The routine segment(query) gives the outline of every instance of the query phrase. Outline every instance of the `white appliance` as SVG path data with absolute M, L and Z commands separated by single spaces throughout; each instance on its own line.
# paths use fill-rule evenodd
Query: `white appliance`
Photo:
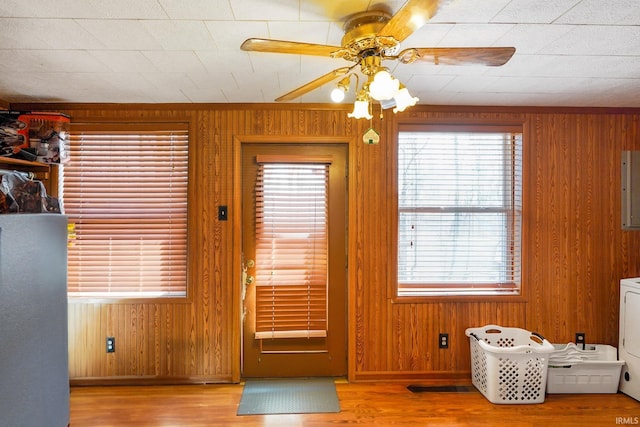
M 622 279 L 620 283 L 620 308 L 619 359 L 626 362 L 622 369 L 620 383 L 620 391 L 640 401 L 640 290 L 640 277 L 636 278 Z

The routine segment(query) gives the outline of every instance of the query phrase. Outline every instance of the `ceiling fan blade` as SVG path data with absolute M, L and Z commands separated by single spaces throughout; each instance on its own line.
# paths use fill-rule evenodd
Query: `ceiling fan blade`
M 353 67 L 343 67 L 332 71 L 290 92 L 275 99 L 276 102 L 289 101 L 299 97 L 331 81 L 340 76 L 347 74 Z
M 515 53 L 515 47 L 480 47 L 476 48 L 409 48 L 404 50 L 398 54 L 398 59 L 403 63 L 408 64 L 417 60 L 431 62 L 437 65 L 475 65 L 498 66 L 504 65 Z
M 307 55 L 326 56 L 328 57 L 333 52 L 340 49 L 340 47 L 335 46 L 296 42 L 276 40 L 256 38 L 251 38 L 244 41 L 241 46 L 241 50 L 248 51 L 260 52 L 281 53 Z
M 408 0 L 385 25 L 379 33 L 383 36 L 390 36 L 401 42 L 414 32 L 425 24 L 435 13 L 438 7 L 439 0 Z

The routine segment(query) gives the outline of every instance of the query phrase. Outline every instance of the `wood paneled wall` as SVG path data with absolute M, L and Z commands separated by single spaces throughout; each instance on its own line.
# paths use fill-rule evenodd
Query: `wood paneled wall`
M 148 105 L 50 104 L 44 105 L 12 105 L 12 108 L 59 110 L 70 115 L 73 122 L 102 121 L 185 121 L 191 124 L 189 296 L 186 301 L 143 301 L 135 302 L 71 301 L 69 309 L 70 376 L 76 382 L 231 382 L 240 380 L 239 313 L 237 274 L 239 225 L 234 220 L 234 160 L 234 138 L 250 137 L 315 138 L 343 137 L 353 143 L 350 149 L 349 228 L 349 376 L 350 380 L 415 379 L 444 381 L 469 378 L 469 344 L 464 329 L 492 323 L 538 331 L 554 342 L 571 342 L 575 332 L 585 332 L 589 342 L 617 345 L 619 279 L 640 275 L 640 232 L 620 230 L 620 151 L 640 148 L 640 110 L 590 110 L 416 107 L 400 116 L 386 115 L 383 122 L 374 121 L 374 127 L 382 132 L 380 145 L 364 145 L 360 138 L 370 123 L 346 118 L 347 109 L 316 105 Z M 525 129 L 525 173 L 523 257 L 523 298 L 516 300 L 436 300 L 397 303 L 392 300 L 392 226 L 395 213 L 393 131 L 401 120 L 496 122 L 523 122 Z M 229 205 L 230 222 L 217 221 L 217 205 Z M 438 349 L 438 332 L 450 333 L 450 349 Z M 116 353 L 105 353 L 105 336 L 116 336 Z

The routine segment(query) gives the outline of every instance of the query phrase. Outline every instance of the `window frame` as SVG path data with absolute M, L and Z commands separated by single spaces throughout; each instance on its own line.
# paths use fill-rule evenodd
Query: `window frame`
M 473 302 L 477 301 L 490 302 L 526 302 L 526 267 L 525 263 L 526 231 L 526 191 L 527 185 L 526 174 L 528 129 L 524 120 L 468 121 L 462 121 L 454 119 L 431 120 L 418 118 L 400 121 L 394 125 L 392 135 L 393 147 L 390 154 L 392 160 L 391 171 L 391 176 L 393 191 L 393 200 L 392 204 L 393 216 L 391 231 L 392 240 L 391 255 L 394 260 L 389 271 L 389 299 L 396 303 L 445 302 L 449 301 L 460 302 Z M 521 134 L 521 178 L 520 257 L 520 285 L 517 293 L 480 293 L 474 294 L 450 293 L 415 295 L 399 295 L 400 285 L 398 274 L 399 264 L 399 225 L 400 221 L 398 164 L 399 156 L 399 134 L 403 131 L 456 132 L 511 132 Z M 477 289 L 482 289 L 484 285 L 478 285 Z M 491 284 L 488 289 L 496 289 Z
M 98 120 L 89 120 L 80 122 L 71 122 L 71 131 L 84 130 L 91 132 L 105 132 L 105 134 L 112 130 L 116 132 L 151 132 L 182 131 L 186 132 L 186 195 L 185 219 L 186 233 L 185 240 L 184 295 L 168 295 L 136 294 L 126 295 L 121 294 L 111 295 L 101 293 L 81 295 L 76 293 L 68 295 L 69 301 L 83 303 L 90 302 L 124 303 L 187 303 L 191 301 L 190 268 L 190 238 L 189 231 L 191 223 L 190 200 L 192 192 L 192 167 L 193 157 L 192 153 L 193 141 L 192 123 L 188 120 L 184 121 L 164 121 L 160 122 L 150 121 L 116 121 L 102 122 Z M 61 199 L 64 207 L 64 171 L 61 171 L 59 185 Z M 74 236 L 70 236 L 70 245 L 74 244 L 73 240 Z

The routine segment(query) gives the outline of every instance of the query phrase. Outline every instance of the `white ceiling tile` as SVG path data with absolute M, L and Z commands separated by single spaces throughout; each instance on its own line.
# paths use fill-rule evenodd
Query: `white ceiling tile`
M 87 18 L 98 17 L 97 12 L 89 1 L 67 0 L 46 1 L 40 0 L 3 0 L 0 3 L 0 16 L 11 17 L 53 18 Z
M 196 88 L 194 83 L 185 73 L 179 72 L 172 73 L 164 72 L 153 72 L 149 73 L 141 73 L 141 77 L 148 82 L 154 87 L 155 98 L 155 102 L 189 102 L 189 98 L 185 95 L 185 91 L 194 91 Z
M 239 51 L 235 52 L 226 50 L 224 51 L 199 51 L 195 52 L 200 61 L 208 72 L 230 72 L 237 69 L 244 70 L 253 70 L 251 61 L 247 53 Z
M 87 51 L 75 50 L 54 50 L 17 50 L 12 53 L 10 65 L 15 68 L 27 72 L 57 73 L 62 72 L 96 72 L 107 71 L 107 67 L 99 60 L 91 55 Z
M 223 103 L 230 102 L 225 96 L 220 88 L 218 84 L 213 83 L 206 86 L 196 86 L 192 89 L 188 88 L 183 90 L 184 95 L 188 98 L 189 102 L 196 103 Z
M 0 18 L 0 39 L 17 49 L 44 49 L 48 48 L 81 49 L 105 48 L 103 44 L 96 38 L 73 20 L 67 19 Z
M 127 73 L 102 73 L 97 76 L 104 82 L 114 87 L 118 92 L 125 93 L 140 92 L 153 93 L 157 88 L 140 74 L 142 73 L 133 72 L 129 72 Z
M 512 46 L 516 48 L 516 55 L 525 54 L 530 54 L 538 52 L 548 45 L 559 39 L 575 28 L 570 25 L 531 24 L 530 24 L 516 24 L 501 37 L 496 40 L 494 46 Z
M 182 20 L 172 21 L 147 20 L 145 21 L 140 21 L 142 26 L 152 35 L 165 50 L 196 50 L 215 49 L 216 46 L 205 24 L 201 21 Z
M 448 81 L 447 84 L 442 89 L 446 91 L 449 90 L 461 93 L 466 93 L 483 92 L 490 86 L 495 84 L 499 77 L 493 76 L 456 76 Z
M 324 57 L 240 51 L 240 44 L 249 37 L 271 38 L 340 46 L 345 16 L 370 9 L 397 11 L 406 0 L 189 0 L 0 0 L 0 53 L 10 60 L 0 61 L 0 98 L 8 102 L 32 101 L 91 102 L 272 102 L 275 98 L 351 62 Z M 386 59 L 383 64 L 426 104 L 593 106 L 640 106 L 640 0 L 442 0 L 435 17 L 401 43 L 401 47 L 515 46 L 517 54 L 503 67 L 439 66 L 419 61 L 409 65 Z M 291 102 L 326 102 L 334 82 L 313 91 Z
M 640 25 L 636 26 L 604 26 L 596 25 L 594 26 L 576 26 L 557 40 L 550 43 L 538 52 L 542 54 L 590 55 L 640 55 Z
M 272 1 L 250 0 L 234 0 L 230 2 L 236 20 L 252 20 L 265 21 L 269 20 L 298 21 L 300 14 L 300 4 L 299 0 L 286 0 Z
M 301 59 L 299 55 L 277 54 L 256 52 L 248 54 L 248 56 L 252 65 L 252 70 L 255 74 L 256 78 L 259 79 L 266 73 L 271 72 L 289 72 L 293 74 L 300 74 L 300 63 Z
M 77 21 L 83 28 L 94 36 L 104 44 L 105 49 L 126 50 L 157 50 L 162 49 L 162 45 L 151 35 L 141 21 L 135 20 L 104 20 L 84 19 Z
M 223 69 L 216 72 L 211 72 L 207 71 L 203 72 L 193 72 L 188 74 L 189 79 L 194 83 L 194 87 L 199 87 L 205 89 L 209 92 L 215 92 L 215 88 L 226 87 L 237 87 L 238 83 L 231 73 L 231 70 L 227 69 Z
M 246 70 L 237 70 L 233 72 L 233 78 L 237 83 L 236 87 L 232 87 L 228 89 L 241 89 L 250 92 L 258 92 L 265 86 L 265 82 L 276 84 L 276 89 L 279 87 L 277 86 L 278 80 L 278 74 L 275 72 L 269 72 L 265 71 L 260 78 L 256 78 L 255 74 Z
M 160 71 L 141 51 L 101 50 L 96 51 L 89 51 L 90 54 L 99 60 L 111 70 L 115 72 L 128 72 L 132 71 L 137 72 L 145 72 Z
M 523 92 L 519 93 L 504 93 L 482 92 L 471 93 L 467 94 L 463 93 L 457 93 L 441 92 L 436 95 L 436 100 L 427 100 L 427 103 L 433 103 L 443 105 L 476 105 L 481 106 L 486 104 L 488 98 L 495 100 L 493 105 L 508 106 L 541 106 L 545 105 L 550 106 L 562 105 L 565 101 L 562 97 L 554 97 L 547 94 Z M 563 100 L 558 103 L 553 102 L 557 99 Z
M 323 44 L 327 44 L 330 24 L 323 22 L 296 22 L 278 21 L 276 22 L 270 22 L 268 26 L 270 34 L 270 38 L 278 40 L 283 40 L 310 43 Z
M 139 73 L 113 73 L 109 75 L 98 75 L 104 84 L 104 88 L 112 87 L 111 92 L 105 93 L 105 97 L 110 99 L 110 102 L 133 102 L 132 99 L 145 99 L 139 102 L 151 103 L 168 102 L 188 102 L 188 99 L 180 91 L 176 86 L 167 86 L 160 88 L 151 82 L 148 77 Z M 161 79 L 168 82 L 168 77 L 166 76 Z
M 442 67 L 426 62 L 418 61 L 411 64 L 399 64 L 394 68 L 390 68 L 391 74 L 402 82 L 405 83 L 414 76 L 433 76 L 438 74 L 442 71 Z
M 575 90 L 579 90 L 592 80 L 587 78 L 559 77 L 515 77 L 503 76 L 487 87 L 487 90 L 494 92 L 533 92 L 548 93 L 552 94 L 557 93 L 567 93 Z
M 263 95 L 263 88 L 266 86 L 259 81 L 250 73 L 240 71 L 234 73 L 233 77 L 237 84 L 223 87 L 221 90 L 228 102 L 238 103 L 249 102 L 272 102 L 274 98 L 266 99 Z M 264 77 L 265 81 L 273 82 L 277 82 L 277 73 L 268 73 Z M 270 85 L 265 87 L 271 87 Z
M 167 15 L 156 0 L 111 0 L 107 1 L 99 0 L 1 0 L 0 5 L 0 16 L 47 18 L 84 18 L 107 19 L 158 19 L 167 18 Z
M 491 19 L 491 22 L 518 23 L 534 23 L 547 24 L 555 22 L 561 16 L 581 1 L 579 0 L 556 0 L 541 7 L 540 0 L 511 0 L 498 14 Z
M 0 39 L 2 43 L 2 47 L 6 49 L 41 49 L 50 48 L 51 46 L 46 39 L 39 36 L 37 31 L 31 30 L 31 32 L 27 32 L 23 23 L 27 24 L 31 20 L 19 19 L 14 19 L 0 18 Z M 37 26 L 37 21 L 33 20 L 33 21 Z
M 608 0 L 604 2 L 601 0 L 581 0 L 577 5 L 568 11 L 556 21 L 559 23 L 582 24 L 634 25 L 638 25 L 640 21 L 640 5 L 638 0 Z
M 330 23 L 327 38 L 326 45 L 337 46 L 339 47 L 342 46 L 342 40 L 345 34 L 344 30 L 341 23 Z
M 433 22 L 456 23 L 474 23 L 489 22 L 508 4 L 510 0 L 456 0 L 440 6 L 437 12 L 431 20 Z
M 618 86 L 600 94 L 600 96 L 594 99 L 593 94 L 585 91 L 581 95 L 585 100 L 585 106 L 593 105 L 594 102 L 598 102 L 600 106 L 613 107 L 637 107 L 637 100 L 640 99 L 640 84 L 630 85 L 626 84 L 622 84 Z
M 445 47 L 469 47 L 492 46 L 501 38 L 513 28 L 515 24 L 457 24 L 439 41 L 439 46 Z
M 204 71 L 204 66 L 195 52 L 191 51 L 144 51 L 143 54 L 156 68 L 156 69 L 167 73 L 188 72 L 193 72 Z
M 415 96 L 424 97 L 433 92 L 438 92 L 444 88 L 454 80 L 454 76 L 444 75 L 414 75 L 402 82 L 408 88 L 409 92 Z
M 153 102 L 152 98 L 147 96 L 143 90 L 138 90 L 134 92 L 118 85 L 114 85 L 113 81 L 115 75 L 111 74 L 97 73 L 56 73 L 47 77 L 47 86 L 37 83 L 34 92 L 43 91 L 51 101 L 56 100 L 62 102 L 104 102 L 131 102 L 132 99 L 143 99 L 147 101 L 140 101 L 141 102 Z M 134 72 L 131 76 L 126 76 L 119 74 L 121 83 L 131 82 L 139 79 Z M 37 74 L 28 74 L 24 77 L 32 81 L 38 82 Z M 39 99 L 46 98 L 40 94 Z
M 444 37 L 454 28 L 454 24 L 432 24 L 428 23 L 403 41 L 400 45 L 400 50 L 412 47 L 434 47 L 439 46 Z
M 191 0 L 187 1 L 181 0 L 158 0 L 164 10 L 171 19 L 204 20 L 233 20 L 234 17 L 228 0 Z
M 586 77 L 618 79 L 635 78 L 640 78 L 640 57 L 612 56 L 578 56 L 556 55 L 524 55 L 513 58 L 506 66 L 488 69 L 487 75 L 501 76 L 544 77 Z
M 2 91 L 4 97 L 10 97 L 18 102 L 28 101 L 32 99 L 37 99 L 38 96 L 48 94 L 47 90 L 42 91 L 38 90 L 41 86 L 46 88 L 49 76 L 43 74 L 31 73 L 26 73 L 13 69 L 2 70 L 2 79 L 0 79 L 0 91 Z
M 80 3 L 88 3 L 80 7 L 85 8 L 90 5 L 92 13 L 91 17 L 105 19 L 162 19 L 169 18 L 157 0 L 111 0 L 107 1 L 101 0 L 79 0 L 74 3 L 74 7 Z

